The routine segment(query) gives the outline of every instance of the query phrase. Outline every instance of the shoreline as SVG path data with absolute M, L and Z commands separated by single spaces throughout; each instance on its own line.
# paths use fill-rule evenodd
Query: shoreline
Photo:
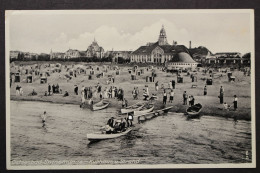
M 227 118 L 232 118 L 236 117 L 237 120 L 242 120 L 251 121 L 251 114 L 252 113 L 248 112 L 245 113 L 238 110 L 237 111 L 229 110 L 231 111 L 223 110 L 222 110 L 216 107 L 204 107 L 201 111 L 201 115 L 213 116 Z M 39 102 L 43 102 L 55 104 L 63 104 L 80 105 L 80 101 L 71 100 L 67 101 L 69 100 L 60 101 L 44 100 L 38 97 L 36 98 L 15 97 L 14 97 L 11 97 L 10 101 L 24 101 Z M 166 105 L 166 107 L 170 106 L 174 106 L 173 107 L 171 110 L 170 108 L 170 112 L 182 113 L 186 113 L 186 109 L 189 107 L 187 105 L 183 105 L 179 103 L 171 105 Z M 116 99 L 109 99 L 111 102 L 110 107 L 113 107 L 119 110 L 121 109 L 121 104 L 115 103 L 116 101 L 117 103 Z M 156 102 L 154 103 L 155 107 L 155 111 L 157 109 L 161 109 L 163 106 L 164 105 L 160 102 Z M 132 103 L 128 105 L 134 104 L 134 103 L 129 102 Z

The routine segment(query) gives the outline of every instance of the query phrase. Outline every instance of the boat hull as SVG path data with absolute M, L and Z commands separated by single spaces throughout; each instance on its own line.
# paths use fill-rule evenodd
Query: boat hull
M 87 137 L 89 141 L 95 141 L 104 140 L 117 138 L 125 135 L 129 133 L 132 129 L 130 128 L 131 129 L 127 129 L 125 132 L 113 134 L 94 134 L 96 133 L 91 134 L 87 134 Z
M 169 111 L 173 106 L 165 108 L 164 109 L 158 110 L 151 112 L 136 116 L 135 115 L 135 120 L 138 122 L 143 121 L 150 120 L 165 113 L 168 113 Z
M 111 102 L 105 101 L 107 102 L 101 101 L 97 103 L 92 106 L 92 110 L 95 111 L 104 109 L 108 107 L 110 103 Z
M 139 107 L 135 108 L 130 108 L 134 106 L 135 105 L 130 106 L 129 108 L 125 108 L 121 109 L 121 112 L 122 114 L 129 113 L 136 111 L 138 111 L 144 107 L 144 104 L 140 105 Z
M 153 111 L 154 107 L 153 105 L 151 108 L 144 110 L 134 111 L 134 116 L 136 116 L 148 113 Z
M 200 116 L 201 115 L 199 115 L 202 109 L 202 105 L 198 104 L 200 105 L 193 105 L 196 106 L 200 106 L 196 108 L 195 106 L 196 110 L 193 109 L 193 107 L 189 107 L 186 111 L 186 112 L 188 116 L 188 118 L 196 118 Z

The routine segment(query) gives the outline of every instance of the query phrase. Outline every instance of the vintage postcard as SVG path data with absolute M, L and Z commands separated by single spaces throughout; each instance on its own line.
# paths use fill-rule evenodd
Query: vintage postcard
M 255 81 L 254 10 L 245 9 L 243 10 L 58 10 L 51 11 L 45 10 L 20 10 L 6 11 L 6 103 L 7 169 L 12 170 L 47 169 L 83 169 L 158 168 L 256 168 L 255 133 Z

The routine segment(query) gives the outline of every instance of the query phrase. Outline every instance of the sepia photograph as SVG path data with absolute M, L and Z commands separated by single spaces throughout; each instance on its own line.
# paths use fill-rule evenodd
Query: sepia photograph
M 106 169 L 175 168 L 256 168 L 255 115 L 255 79 L 254 10 L 249 9 L 209 10 L 170 10 L 5 10 L 6 114 L 6 150 L 7 170 L 53 169 Z

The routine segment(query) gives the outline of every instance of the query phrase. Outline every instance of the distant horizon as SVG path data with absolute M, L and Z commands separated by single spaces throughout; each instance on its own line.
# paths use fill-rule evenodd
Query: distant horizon
M 66 11 L 21 11 L 20 10 L 7 12 L 9 26 L 10 50 L 34 53 L 45 53 L 49 54 L 51 50 L 54 52 L 65 52 L 69 49 L 76 49 L 80 51 L 86 51 L 88 47 L 95 39 L 99 45 L 106 51 L 134 51 L 141 46 L 145 46 L 149 42 L 153 43 L 157 42 L 160 30 L 163 24 L 166 31 L 168 43 L 172 45 L 173 41 L 177 41 L 177 45 L 183 45 L 189 48 L 189 41 L 192 41 L 192 48 L 199 47 L 205 47 L 214 54 L 222 52 L 238 52 L 242 54 L 251 52 L 250 38 L 252 30 L 250 22 L 251 17 L 249 12 L 234 10 L 219 13 L 216 9 L 208 13 L 204 13 L 187 10 L 181 13 L 175 13 L 175 10 L 102 10 Z

